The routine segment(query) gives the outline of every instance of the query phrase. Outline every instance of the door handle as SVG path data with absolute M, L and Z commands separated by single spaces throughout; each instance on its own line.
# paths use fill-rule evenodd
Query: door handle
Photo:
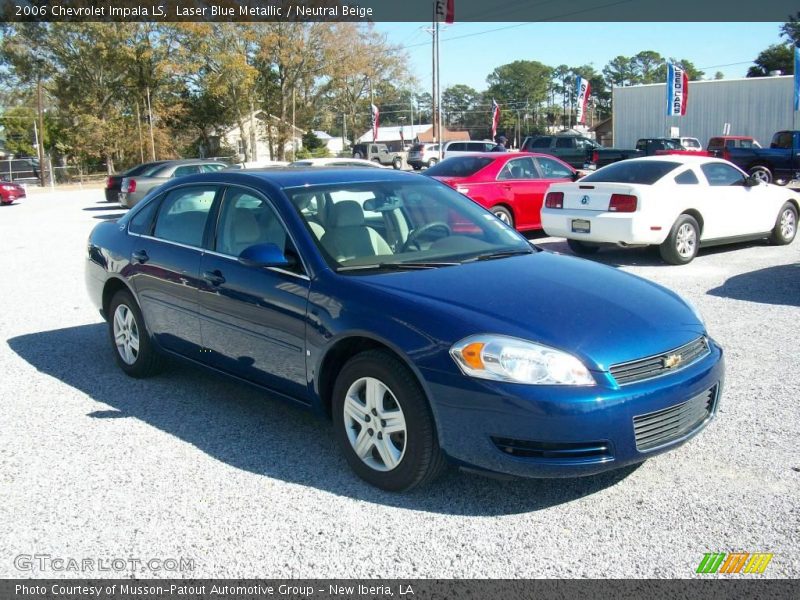
M 132 253 L 132 258 L 140 263 L 144 263 L 149 260 L 149 256 L 145 250 L 139 250 Z
M 214 271 L 207 271 L 202 274 L 202 278 L 209 283 L 214 286 L 218 286 L 222 284 L 226 281 L 224 277 L 218 269 Z
M 504 184 L 503 186 L 502 184 L 502 189 L 507 190 L 511 190 L 512 188 L 513 187 L 509 184 Z

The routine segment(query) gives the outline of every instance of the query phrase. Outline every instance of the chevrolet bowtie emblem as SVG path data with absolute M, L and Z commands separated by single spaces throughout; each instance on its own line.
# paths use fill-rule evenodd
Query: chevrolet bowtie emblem
M 681 355 L 677 354 L 673 354 L 667 356 L 662 359 L 662 364 L 664 368 L 668 369 L 672 369 L 680 365 L 683 359 Z

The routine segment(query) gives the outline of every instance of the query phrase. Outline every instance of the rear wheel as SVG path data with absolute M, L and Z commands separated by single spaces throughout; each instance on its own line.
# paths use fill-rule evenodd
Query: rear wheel
M 417 171 L 420 170 L 421 170 L 421 165 L 415 164 L 413 165 L 412 166 L 413 170 Z
M 433 480 L 444 468 L 446 461 L 438 443 L 435 424 L 425 395 L 413 374 L 396 357 L 382 350 L 372 350 L 357 355 L 345 364 L 334 385 L 332 405 L 336 437 L 352 469 L 363 479 L 374 486 L 391 491 L 407 490 Z
M 791 243 L 795 237 L 797 232 L 797 228 L 798 214 L 796 208 L 791 203 L 787 202 L 782 207 L 780 211 L 770 237 L 770 241 L 774 244 L 779 245 L 786 245 Z
M 433 158 L 432 158 L 428 161 L 427 166 L 430 167 L 431 167 L 437 164 L 438 160 L 439 159 Z
M 764 183 L 773 183 L 773 176 L 770 170 L 767 167 L 760 165 L 749 168 L 749 174 L 756 179 Z
M 491 209 L 492 213 L 499 219 L 508 225 L 513 228 L 514 226 L 514 220 L 512 215 L 510 211 L 506 208 L 502 206 L 496 206 Z
M 700 230 L 697 221 L 689 215 L 684 214 L 679 217 L 674 224 L 666 240 L 661 244 L 659 248 L 662 259 L 669 264 L 678 265 L 687 264 L 693 260 L 699 249 Z
M 362 159 L 363 157 L 363 156 L 360 151 L 355 151 L 352 156 L 357 159 Z
M 568 239 L 567 243 L 569 247 L 575 254 L 580 255 L 591 255 L 597 253 L 600 249 L 598 245 L 590 244 L 577 240 L 572 239 Z
M 138 378 L 144 378 L 155 374 L 161 368 L 161 358 L 154 347 L 147 332 L 141 312 L 136 302 L 130 292 L 122 290 L 115 294 L 109 306 L 109 333 L 115 352 L 115 358 L 118 365 L 126 374 Z
M 395 170 L 398 170 L 402 168 L 402 159 L 398 157 L 397 157 L 393 159 L 392 165 Z

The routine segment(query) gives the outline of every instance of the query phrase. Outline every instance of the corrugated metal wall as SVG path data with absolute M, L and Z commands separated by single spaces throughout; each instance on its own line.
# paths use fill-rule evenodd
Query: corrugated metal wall
M 697 137 L 705 148 L 710 137 L 722 135 L 724 123 L 731 123 L 730 135 L 750 135 L 767 148 L 774 132 L 781 130 L 797 128 L 792 120 L 800 121 L 792 111 L 793 89 L 793 76 L 690 82 L 687 114 L 682 117 L 666 117 L 666 84 L 660 84 L 615 88 L 613 92 L 613 114 L 614 146 L 620 148 L 632 148 L 639 137 L 668 137 L 671 126 L 680 128 L 680 136 Z

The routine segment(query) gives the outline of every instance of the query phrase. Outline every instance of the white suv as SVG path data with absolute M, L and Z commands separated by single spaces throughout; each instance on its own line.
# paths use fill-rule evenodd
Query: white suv
M 443 152 L 442 159 L 449 158 L 455 156 L 475 154 L 475 153 L 490 152 L 497 145 L 493 142 L 488 140 L 482 141 L 457 141 L 445 142 Z
M 428 167 L 432 166 L 438 162 L 439 158 L 439 144 L 429 143 L 418 143 L 413 145 L 408 153 L 406 161 L 414 170 L 420 170 L 423 166 Z

